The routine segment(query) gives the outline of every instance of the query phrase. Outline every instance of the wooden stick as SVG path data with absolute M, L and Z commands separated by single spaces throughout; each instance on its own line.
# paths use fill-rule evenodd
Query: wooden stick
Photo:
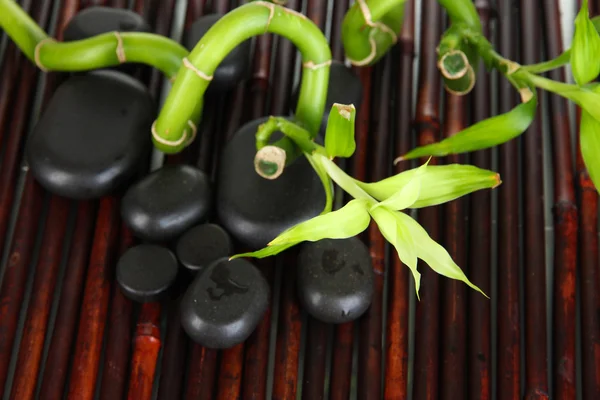
M 331 38 L 330 43 L 332 54 L 333 59 L 340 62 L 344 62 L 345 55 L 342 43 L 341 34 L 341 24 L 349 8 L 349 0 L 335 0 L 333 6 L 333 22 L 331 32 Z
M 196 343 L 192 343 L 190 361 L 188 366 L 189 374 L 185 395 L 185 400 L 212 400 L 213 396 L 216 373 L 217 351 L 205 348 Z
M 469 307 L 468 330 L 469 334 L 467 338 L 468 342 L 469 386 L 468 394 L 470 399 L 490 400 L 491 396 L 491 365 L 492 361 L 491 342 L 491 301 L 483 298 L 478 293 L 468 290 Z M 486 190 L 473 193 L 470 197 L 471 203 L 470 223 L 471 227 L 468 269 L 471 281 L 491 297 L 491 250 L 492 246 L 491 197 L 491 192 Z M 486 119 L 491 116 L 490 89 L 490 76 L 481 62 L 477 75 L 477 83 L 473 90 L 472 103 L 474 107 L 473 123 Z M 488 0 L 477 0 L 475 4 L 482 24 L 483 34 L 491 41 L 489 24 L 491 8 Z M 472 164 L 484 169 L 491 169 L 491 159 L 489 150 L 484 150 L 473 153 Z
M 62 258 L 63 243 L 66 233 L 70 202 L 66 199 L 53 196 L 50 202 L 49 214 L 44 231 L 41 250 L 34 273 L 35 274 L 32 291 L 20 345 L 10 399 L 19 400 L 34 399 L 38 374 L 41 366 L 43 348 L 59 269 Z
M 386 339 L 386 361 L 384 391 L 384 398 L 388 399 L 399 398 L 403 399 L 408 397 L 408 376 L 409 300 L 409 274 L 408 269 L 395 254 L 391 259 L 389 267 L 388 278 L 389 285 L 388 292 L 387 330 Z M 412 97 L 404 94 L 412 93 L 414 50 L 414 0 L 406 3 L 405 18 L 400 39 L 400 73 L 397 81 L 395 135 L 395 154 L 404 154 L 410 150 L 412 135 Z M 399 173 L 406 169 L 407 165 L 403 163 L 398 163 L 395 168 L 395 173 Z
M 498 329 L 497 352 L 498 361 L 497 368 L 497 387 L 499 400 L 507 400 L 521 397 L 521 366 L 520 362 L 521 354 L 520 339 L 521 335 L 520 316 L 520 299 L 519 290 L 520 274 L 519 251 L 519 214 L 518 163 L 514 161 L 518 158 L 518 145 L 520 138 L 499 146 L 499 170 L 503 183 L 498 189 L 498 219 L 499 223 L 498 240 L 498 275 L 497 325 Z M 511 1 L 503 0 L 498 2 L 499 30 L 499 51 L 507 58 L 517 60 L 516 39 L 518 32 L 518 14 Z M 499 113 L 509 112 L 517 103 L 517 95 L 508 80 L 503 79 L 499 80 Z
M 155 302 L 142 304 L 140 314 L 138 318 L 134 340 L 133 356 L 131 362 L 128 396 L 128 400 L 144 400 L 151 399 L 154 379 L 158 357 L 161 346 L 160 323 L 160 318 L 161 308 L 160 303 Z
M 325 324 L 317 319 L 311 318 L 307 321 L 307 336 L 304 366 L 304 370 L 302 392 L 302 398 L 308 400 L 315 400 L 324 399 L 325 392 L 324 388 L 327 350 L 327 336 L 329 325 Z
M 576 327 L 576 278 L 577 256 L 578 214 L 575 198 L 571 151 L 571 136 L 568 111 L 566 99 L 550 94 L 551 135 L 552 141 L 554 184 L 554 215 L 555 237 L 554 255 L 553 348 L 553 395 L 557 398 L 576 398 L 576 361 L 575 357 Z M 564 50 L 562 41 L 559 4 L 557 0 L 544 0 L 545 39 L 547 58 L 555 58 Z M 549 78 L 566 82 L 565 70 L 561 68 L 549 72 Z M 541 97 L 544 102 L 546 97 Z
M 103 337 L 105 329 L 114 263 L 114 251 L 119 231 L 118 216 L 118 199 L 114 197 L 106 197 L 101 200 L 95 229 L 94 240 L 86 281 L 72 366 L 67 399 L 90 400 L 94 398 L 102 346 Z
M 420 300 L 416 305 L 415 336 L 414 393 L 414 399 L 429 399 L 438 398 L 439 355 L 439 294 L 440 290 L 439 275 L 424 263 L 420 262 L 419 269 L 422 275 L 421 279 Z M 419 75 L 417 108 L 415 120 L 419 146 L 439 141 L 439 118 L 440 74 L 436 67 L 436 55 L 435 51 L 441 32 L 441 10 L 436 1 L 432 0 L 422 1 L 421 43 L 420 56 L 421 71 Z M 433 240 L 438 240 L 440 236 L 441 209 L 437 207 L 430 207 L 419 211 L 419 220 Z M 438 164 L 438 159 L 432 158 L 429 165 Z M 427 160 L 420 160 L 421 164 Z
M 57 314 L 48 355 L 45 365 L 40 394 L 40 400 L 49 400 L 60 398 L 64 392 L 69 362 L 69 358 L 73 345 L 80 302 L 83 291 L 83 284 L 93 236 L 96 205 L 90 201 L 83 201 L 78 204 L 76 223 L 62 286 Z
M 131 337 L 131 331 L 133 307 L 133 302 L 126 297 L 116 284 L 112 289 L 112 295 L 110 305 L 110 313 L 106 338 L 106 345 L 101 383 L 100 384 L 100 399 L 103 400 L 119 399 L 123 398 L 127 388 L 127 374 L 132 342 Z M 119 250 L 119 255 L 121 255 L 135 243 L 135 239 L 130 229 L 123 223 L 121 223 Z
M 466 300 L 468 287 L 461 281 L 445 279 L 443 284 L 444 292 L 442 325 L 441 330 L 443 334 L 441 342 L 442 355 L 440 395 L 442 399 L 466 398 L 466 374 L 458 372 L 466 366 L 466 338 L 467 334 L 466 323 Z M 444 208 L 445 220 L 444 242 L 446 248 L 453 259 L 460 266 L 466 266 L 467 262 L 466 246 L 465 199 L 461 198 L 447 203 Z M 445 115 L 444 122 L 444 137 L 450 137 L 466 127 L 466 97 L 446 93 Z M 462 155 L 449 155 L 446 159 L 448 164 L 464 163 Z M 479 301 L 490 301 L 486 298 L 480 295 Z
M 240 398 L 242 376 L 244 357 L 244 343 L 241 343 L 231 348 L 221 352 L 221 360 L 220 371 L 218 377 L 218 385 L 217 400 L 236 400 Z
M 162 360 L 158 396 L 158 400 L 182 399 L 184 376 L 186 356 L 186 349 L 188 341 L 187 337 L 181 326 L 180 311 L 180 298 L 169 302 L 167 330 Z
M 548 388 L 547 375 L 548 367 L 547 340 L 545 248 L 543 185 L 542 134 L 540 112 L 523 136 L 524 150 L 523 154 L 524 222 L 523 236 L 524 240 L 525 291 L 525 351 L 526 379 L 525 395 L 526 399 L 540 399 L 548 397 Z M 523 0 L 521 4 L 522 52 L 522 62 L 526 64 L 539 62 L 540 30 L 540 16 L 539 5 L 534 2 Z

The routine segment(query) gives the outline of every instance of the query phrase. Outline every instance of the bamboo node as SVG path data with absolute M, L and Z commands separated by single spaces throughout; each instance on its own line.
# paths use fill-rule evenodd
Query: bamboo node
M 212 75 L 208 75 L 196 68 L 187 58 L 183 58 L 183 65 L 188 69 L 192 71 L 199 77 L 207 81 L 212 81 L 213 77 Z
M 121 64 L 126 62 L 126 56 L 122 37 L 119 32 L 114 31 L 114 35 L 116 36 L 117 42 L 116 54 L 118 59 Z
M 371 37 L 370 36 L 369 41 L 371 45 L 371 52 L 368 56 L 361 60 L 354 60 L 348 57 L 347 57 L 351 64 L 355 66 L 363 66 L 367 65 L 376 57 L 377 53 L 376 44 L 375 40 Z
M 285 7 L 283 7 L 283 11 L 286 13 L 297 16 L 298 17 L 304 20 L 308 19 L 307 18 L 305 15 L 292 9 Z
M 329 60 L 322 63 L 317 64 L 312 61 L 308 61 L 302 64 L 304 68 L 307 68 L 313 70 L 319 69 L 321 68 L 330 66 L 332 64 L 332 60 Z
M 40 56 L 41 47 L 46 43 L 51 42 L 55 42 L 55 40 L 51 38 L 46 38 L 39 41 L 34 50 L 34 60 L 37 67 L 44 72 L 48 72 L 48 69 L 44 67 L 41 61 Z
M 275 4 L 264 1 L 256 1 L 255 4 L 261 5 L 265 7 L 269 8 L 269 15 L 265 29 L 264 33 L 267 33 L 271 22 L 274 16 L 275 10 Z
M 151 128 L 152 137 L 159 143 L 172 147 L 176 147 L 180 145 L 186 141 L 187 135 L 187 131 L 184 131 L 184 134 L 177 140 L 170 140 L 163 138 L 159 136 L 156 130 L 156 121 L 154 121 Z
M 188 140 L 186 141 L 185 146 L 186 147 L 193 143 L 196 138 L 197 134 L 197 128 L 195 124 L 190 120 L 187 121 L 191 129 L 191 134 Z

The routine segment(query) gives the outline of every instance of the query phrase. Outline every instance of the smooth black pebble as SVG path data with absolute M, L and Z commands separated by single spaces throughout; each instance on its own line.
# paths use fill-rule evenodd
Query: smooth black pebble
M 64 33 L 64 41 L 72 41 L 86 39 L 98 35 L 114 31 L 123 32 L 150 32 L 150 27 L 143 17 L 136 13 L 130 10 L 99 6 L 94 6 L 85 9 L 75 15 L 69 22 L 65 28 Z
M 344 323 L 357 319 L 367 310 L 371 303 L 373 294 L 373 277 L 372 261 L 367 247 L 356 236 L 348 239 L 326 239 L 315 242 L 308 242 L 302 245 L 298 258 L 297 277 L 297 284 L 299 300 L 307 312 L 315 318 L 327 323 Z
M 276 179 L 270 180 L 259 176 L 254 170 L 254 157 L 256 153 L 255 133 L 259 125 L 268 119 L 263 118 L 244 125 L 226 145 L 222 153 L 219 170 L 216 203 L 219 220 L 225 229 L 234 237 L 245 245 L 255 249 L 261 248 L 286 229 L 320 214 L 325 206 L 325 195 L 321 181 L 305 157 L 301 156 L 285 168 L 283 173 Z M 277 138 L 281 135 L 277 133 L 272 137 Z
M 203 224 L 195 226 L 187 231 L 177 240 L 175 253 L 180 263 L 187 269 L 193 272 L 197 272 L 201 271 L 217 260 L 232 255 L 233 247 L 229 234 L 221 227 L 215 224 Z
M 363 93 L 363 88 L 359 77 L 349 68 L 337 61 L 333 61 L 330 68 L 330 74 L 325 108 L 320 130 L 321 135 L 325 134 L 330 111 L 334 103 L 347 104 L 353 104 L 357 111 L 362 103 Z M 299 94 L 299 87 L 296 87 L 293 93 L 291 102 L 292 112 L 296 110 Z
M 149 244 L 141 244 L 128 249 L 120 258 L 116 267 L 116 278 L 120 288 L 126 297 L 137 302 L 152 302 L 161 300 L 166 294 L 176 280 L 178 268 L 177 261 L 173 253 L 166 248 L 161 246 Z
M 94 6 L 85 9 L 75 15 L 69 22 L 65 28 L 64 33 L 64 40 L 65 42 L 85 39 L 110 32 L 150 32 L 151 28 L 144 18 L 134 11 L 102 6 Z M 134 75 L 139 65 L 132 63 L 125 63 L 110 68 Z M 75 74 L 86 73 L 84 72 L 76 72 Z
M 122 199 L 121 206 L 121 215 L 123 220 L 136 236 L 145 240 L 157 242 L 169 241 L 174 239 L 193 226 L 205 219 L 210 210 L 212 194 L 208 176 L 202 171 L 197 168 L 187 165 L 165 165 L 129 187 Z
M 155 104 L 148 90 L 138 81 L 123 73 L 111 70 L 104 70 L 71 77 L 56 90 L 35 127 L 27 144 L 26 155 L 31 171 L 39 183 L 49 191 L 60 196 L 76 199 L 91 199 L 111 194 L 121 189 L 146 168 L 152 144 L 150 131 L 155 115 Z
M 230 261 L 223 259 L 214 263 L 198 274 L 193 282 L 187 290 L 181 302 L 181 323 L 187 334 L 196 342 L 206 347 L 223 349 L 232 347 L 246 340 L 256 327 L 267 308 L 270 297 L 270 288 L 262 273 L 249 261 L 242 259 L 237 259 Z
M 229 90 L 233 88 L 240 82 L 248 76 L 250 69 L 250 58 L 251 44 L 252 40 L 248 39 L 238 45 L 224 58 L 216 69 L 213 75 L 213 79 L 208 86 L 207 93 L 216 93 Z M 190 27 L 186 33 L 184 42 L 184 46 L 190 51 L 192 50 L 206 33 L 222 16 L 221 14 L 208 14 L 197 19 Z

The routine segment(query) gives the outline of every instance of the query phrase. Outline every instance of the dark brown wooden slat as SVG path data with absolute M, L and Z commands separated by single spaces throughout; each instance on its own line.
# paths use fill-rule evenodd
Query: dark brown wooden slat
M 217 374 L 216 366 L 217 362 L 217 351 L 203 347 L 196 343 L 192 343 L 190 361 L 188 365 L 189 375 L 184 398 L 187 400 L 206 400 L 213 399 L 214 388 L 215 384 L 215 378 Z
M 546 280 L 544 214 L 544 199 L 541 114 L 537 113 L 536 117 L 523 137 L 523 162 L 524 224 L 523 237 L 524 241 L 525 303 L 525 399 L 539 399 L 548 398 L 548 365 L 546 321 Z M 539 20 L 542 16 L 538 2 L 523 0 L 521 4 L 522 60 L 523 64 L 532 64 L 541 61 L 539 53 L 541 37 Z
M 489 400 L 491 396 L 492 371 L 491 326 L 491 300 L 483 298 L 478 292 L 468 291 L 468 332 L 467 337 L 468 345 L 469 385 L 468 394 L 470 399 L 476 400 Z M 473 193 L 470 197 L 470 234 L 468 267 L 469 277 L 473 283 L 483 290 L 488 296 L 492 296 L 491 289 L 491 256 L 492 242 L 491 199 L 492 193 L 488 189 Z M 473 90 L 472 101 L 473 113 L 472 124 L 491 117 L 490 75 L 481 61 L 478 70 L 476 84 Z M 490 41 L 490 20 L 491 8 L 489 0 L 477 0 L 475 4 L 481 20 L 483 33 Z M 490 150 L 482 150 L 474 153 L 471 160 L 472 164 L 485 169 L 491 169 L 491 163 Z
M 439 346 L 440 339 L 439 330 L 440 292 L 439 275 L 423 262 L 419 262 L 419 268 L 421 275 L 420 300 L 416 306 L 415 337 L 414 390 L 414 399 L 433 399 L 438 398 L 439 392 L 438 382 L 439 376 Z M 440 74 L 436 67 L 436 61 L 437 55 L 435 51 L 441 32 L 442 21 L 440 8 L 435 0 L 427 0 L 422 2 L 422 10 L 420 60 L 421 70 L 419 74 L 417 106 L 415 121 L 417 132 L 417 141 L 420 146 L 439 141 L 440 131 L 439 118 Z M 419 222 L 428 233 L 432 239 L 438 241 L 441 235 L 440 227 L 441 207 L 429 207 L 419 211 Z M 440 162 L 435 158 L 431 158 L 430 165 Z M 421 164 L 427 160 L 420 160 Z
M 349 8 L 349 0 L 335 0 L 333 6 L 333 21 L 331 33 L 331 40 L 330 40 L 333 59 L 340 62 L 344 62 L 345 55 L 342 43 L 341 34 L 341 30 L 342 28 L 341 23 L 343 19 Z
M 243 374 L 244 350 L 244 342 L 221 352 L 221 362 L 219 372 L 217 376 L 217 388 L 218 388 L 216 396 L 217 400 L 236 400 L 240 398 L 242 374 Z

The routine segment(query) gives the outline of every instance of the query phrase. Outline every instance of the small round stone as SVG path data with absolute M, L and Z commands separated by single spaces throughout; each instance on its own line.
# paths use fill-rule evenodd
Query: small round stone
M 254 330 L 268 307 L 270 295 L 270 288 L 262 273 L 249 261 L 242 259 L 235 259 L 231 261 L 221 259 L 200 272 L 185 293 L 181 303 L 181 321 L 184 329 L 191 339 L 205 347 L 221 349 L 232 347 L 246 340 Z
M 184 267 L 193 272 L 197 272 L 201 271 L 217 260 L 223 258 L 230 256 L 233 250 L 233 246 L 229 234 L 217 224 L 202 224 L 194 227 L 187 231 L 177 240 L 176 247 L 176 255 L 179 261 Z
M 299 300 L 307 312 L 315 318 L 327 323 L 344 323 L 357 319 L 367 310 L 371 303 L 373 294 L 373 275 L 372 261 L 367 247 L 356 236 L 348 239 L 327 239 L 303 244 L 298 257 L 297 282 Z
M 174 239 L 193 226 L 205 219 L 210 210 L 212 195 L 208 176 L 202 171 L 197 168 L 187 165 L 165 165 L 131 186 L 123 197 L 121 205 L 121 215 L 124 221 L 134 233 L 138 237 L 148 241 L 162 242 Z
M 250 58 L 251 44 L 252 40 L 248 39 L 239 44 L 230 52 L 225 57 L 218 66 L 213 75 L 213 79 L 208 86 L 207 93 L 215 93 L 230 90 L 247 77 L 250 71 Z M 191 51 L 214 24 L 224 16 L 220 14 L 209 14 L 201 17 L 194 22 L 186 33 L 184 43 L 186 48 Z
M 177 261 L 173 253 L 166 248 L 161 246 L 148 244 L 141 244 L 128 249 L 120 258 L 116 267 L 116 279 L 120 288 L 126 297 L 137 302 L 149 302 L 160 301 L 175 281 L 177 276 L 178 266 Z
M 325 195 L 321 181 L 307 160 L 302 156 L 286 167 L 280 176 L 273 180 L 266 179 L 257 174 L 254 168 L 254 157 L 256 153 L 255 134 L 259 125 L 268 119 L 262 118 L 244 125 L 226 145 L 221 156 L 217 186 L 216 206 L 219 220 L 224 228 L 236 239 L 252 249 L 261 248 L 286 229 L 321 214 L 325 203 Z M 275 133 L 274 140 L 282 136 L 278 133 Z
M 115 31 L 122 32 L 150 32 L 150 27 L 146 21 L 138 14 L 130 10 L 114 8 L 102 6 L 94 6 L 85 9 L 75 15 L 69 22 L 65 28 L 64 33 L 64 41 L 72 41 L 85 39 L 102 34 Z
M 330 67 L 330 72 L 327 96 L 323 118 L 320 130 L 321 135 L 325 134 L 330 111 L 334 103 L 347 104 L 353 104 L 357 111 L 362 103 L 363 91 L 362 83 L 357 75 L 349 68 L 337 61 L 333 61 Z M 296 109 L 299 95 L 299 87 L 296 87 L 293 93 L 291 102 L 292 112 Z
M 126 187 L 147 165 L 152 144 L 150 130 L 155 114 L 155 104 L 148 90 L 137 80 L 123 73 L 112 70 L 103 70 L 70 77 L 55 91 L 26 145 L 26 155 L 32 174 L 41 185 L 52 193 L 72 199 L 92 199 L 111 194 Z

